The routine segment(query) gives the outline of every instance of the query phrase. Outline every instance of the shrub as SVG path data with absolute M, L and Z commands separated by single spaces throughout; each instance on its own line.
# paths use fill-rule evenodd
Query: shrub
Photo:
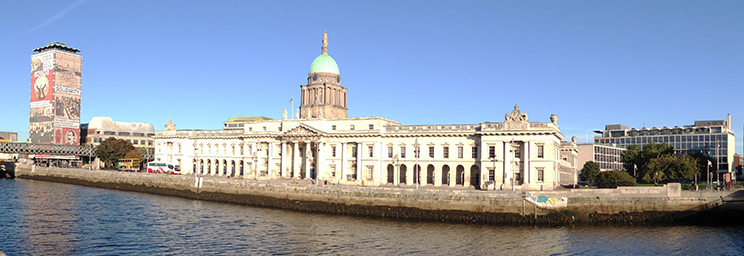
M 601 172 L 596 176 L 597 187 L 602 188 L 616 188 L 619 186 L 631 186 L 635 185 L 635 179 L 626 172 L 617 170 Z

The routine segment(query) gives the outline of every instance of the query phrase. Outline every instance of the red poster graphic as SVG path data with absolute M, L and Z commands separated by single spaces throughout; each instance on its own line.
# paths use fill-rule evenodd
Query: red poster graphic
M 46 71 L 41 71 L 37 72 L 31 76 L 31 89 L 30 93 L 31 98 L 31 102 L 41 101 L 45 101 L 50 102 L 52 99 L 54 83 L 53 84 L 54 73 L 53 69 Z M 37 78 L 36 74 L 40 75 Z
M 54 144 L 75 145 L 79 145 L 79 129 L 63 128 L 54 128 Z

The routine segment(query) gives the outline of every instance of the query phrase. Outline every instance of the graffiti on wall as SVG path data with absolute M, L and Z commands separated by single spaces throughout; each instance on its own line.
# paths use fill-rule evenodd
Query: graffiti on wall
M 541 208 L 562 208 L 567 206 L 567 197 L 552 197 L 548 196 L 541 192 L 527 192 L 525 199 L 531 203 L 536 205 Z

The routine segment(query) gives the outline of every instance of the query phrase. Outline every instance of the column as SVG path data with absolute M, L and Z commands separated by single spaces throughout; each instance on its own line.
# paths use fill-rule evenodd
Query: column
M 364 144 L 362 143 L 357 143 L 357 153 L 356 164 L 356 179 L 359 180 L 363 179 L 362 174 L 362 156 L 364 155 L 363 151 L 364 153 L 363 147 L 364 149 Z
M 303 156 L 305 156 L 302 159 L 302 171 L 304 174 L 304 178 L 307 178 L 309 174 L 309 165 L 310 149 L 309 142 L 305 141 L 307 142 L 304 142 Z
M 533 183 L 532 180 L 530 160 L 530 152 L 531 144 L 528 140 L 523 143 L 525 151 L 524 156 L 524 173 L 525 179 L 524 177 L 525 183 L 529 184 Z
M 275 155 L 274 151 L 275 151 L 274 147 L 274 143 L 270 142 L 268 142 L 267 145 L 267 175 L 269 176 L 273 175 L 273 166 L 274 168 L 273 160 L 273 156 Z
M 442 168 L 440 165 L 439 167 L 435 166 L 434 175 L 434 186 L 441 186 L 442 184 L 441 179 L 442 181 Z
M 324 166 L 324 162 L 323 155 L 325 143 L 321 142 L 318 142 L 318 147 L 316 161 L 316 174 L 319 181 L 325 177 L 322 175 L 322 171 Z
M 341 143 L 341 151 L 342 159 L 340 164 L 341 180 L 346 180 L 347 174 L 347 170 L 346 165 L 348 160 L 347 159 L 347 143 Z
M 385 166 L 382 161 L 385 154 L 385 147 L 382 146 L 382 142 L 380 138 L 375 144 L 375 148 L 377 153 L 375 154 L 376 158 L 374 164 L 372 176 L 373 176 L 373 185 L 380 185 L 386 182 L 387 176 L 382 174 L 387 172 L 387 169 L 382 167 Z
M 504 159 L 503 170 L 504 173 L 503 178 L 503 183 L 506 184 L 511 184 L 511 178 L 512 172 L 511 168 L 512 152 L 510 152 L 511 148 L 511 143 L 509 142 L 504 142 L 504 151 L 503 155 Z
M 298 157 L 299 151 L 298 146 L 299 142 L 295 142 L 297 141 L 293 142 L 292 168 L 291 169 L 293 173 L 293 177 L 297 178 L 298 176 L 299 178 L 299 169 L 297 165 L 298 165 L 299 161 Z
M 287 152 L 286 147 L 286 142 L 281 142 L 280 147 L 281 147 L 280 158 L 280 168 L 279 175 L 282 177 L 286 177 L 286 168 L 287 170 L 286 163 Z

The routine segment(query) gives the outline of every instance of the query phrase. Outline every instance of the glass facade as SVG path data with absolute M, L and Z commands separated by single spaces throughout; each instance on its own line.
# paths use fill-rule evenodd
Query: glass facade
M 721 164 L 720 169 L 728 169 L 728 149 L 729 143 L 733 143 L 733 134 L 729 134 L 729 131 L 722 121 L 713 121 L 721 124 L 716 126 L 691 126 L 668 128 L 636 129 L 608 130 L 602 131 L 602 137 L 594 137 L 594 144 L 614 145 L 618 147 L 626 148 L 631 145 L 638 145 L 641 150 L 643 145 L 649 142 L 664 143 L 671 145 L 677 154 L 691 154 L 699 152 L 706 154 L 714 158 L 720 159 Z M 595 158 L 601 158 L 605 156 L 595 154 Z M 601 165 L 600 168 L 604 169 Z

